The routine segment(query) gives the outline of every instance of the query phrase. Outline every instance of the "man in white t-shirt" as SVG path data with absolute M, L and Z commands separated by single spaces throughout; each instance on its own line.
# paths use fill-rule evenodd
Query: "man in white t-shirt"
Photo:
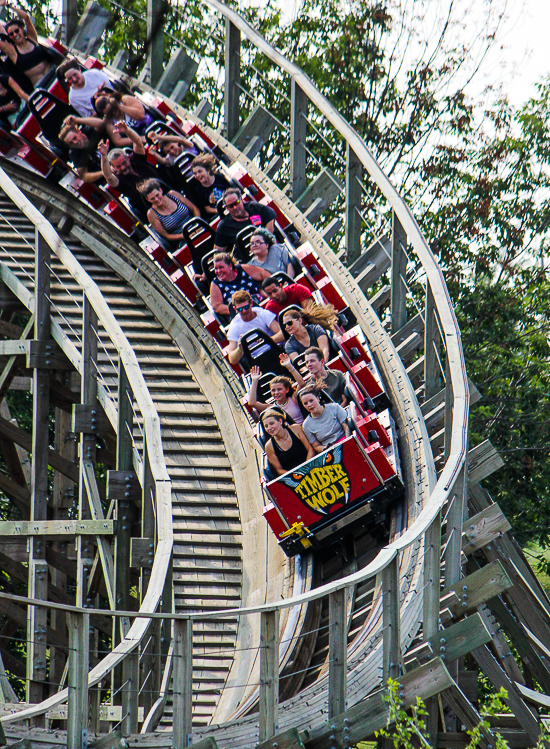
M 83 118 L 96 115 L 92 102 L 92 98 L 102 86 L 111 87 L 111 81 L 109 77 L 100 70 L 94 69 L 81 71 L 80 66 L 77 60 L 67 60 L 59 66 L 58 71 L 70 88 L 69 93 L 69 102 Z
M 228 327 L 227 332 L 227 338 L 229 342 L 228 355 L 229 361 L 233 364 L 239 362 L 243 355 L 243 350 L 240 340 L 243 335 L 256 328 L 268 334 L 276 344 L 283 342 L 284 338 L 275 314 L 261 307 L 253 306 L 253 301 L 249 292 L 245 290 L 237 290 L 232 297 L 232 302 L 237 314 Z M 257 353 L 264 353 L 260 348 Z

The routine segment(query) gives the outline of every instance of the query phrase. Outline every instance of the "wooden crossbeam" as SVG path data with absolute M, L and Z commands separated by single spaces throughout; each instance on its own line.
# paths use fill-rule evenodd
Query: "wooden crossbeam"
M 363 740 L 386 725 L 389 714 L 388 704 L 384 699 L 387 693 L 387 689 L 379 689 L 349 709 L 318 728 L 302 732 L 301 736 L 306 749 L 330 749 L 334 744 L 333 736 L 340 742 L 337 746 L 352 746 L 359 741 Z M 454 682 L 441 659 L 437 658 L 400 678 L 400 696 L 405 709 L 416 703 L 417 696 L 425 700 L 453 686 Z M 277 744 L 277 736 L 271 740 Z
M 0 521 L 0 536 L 31 536 L 40 535 L 51 536 L 84 535 L 113 535 L 115 522 L 112 520 L 69 520 L 11 521 Z
M 463 532 L 462 551 L 467 555 L 471 554 L 490 543 L 505 532 L 507 532 L 511 527 L 505 516 L 496 502 L 469 519 Z
M 495 471 L 504 466 L 504 462 L 488 439 L 470 450 L 468 454 L 469 480 L 472 484 L 478 483 L 489 476 Z
M 513 583 L 500 562 L 494 562 L 461 579 L 456 583 L 445 588 L 441 595 L 443 597 L 450 593 L 456 593 L 460 601 L 450 602 L 448 607 L 454 616 L 461 616 L 497 595 L 512 587 Z
M 32 449 L 32 435 L 14 424 L 8 420 L 0 416 L 0 433 L 4 435 L 30 453 Z M 77 465 L 63 457 L 56 451 L 50 448 L 48 456 L 49 465 L 60 472 L 72 481 L 78 481 L 79 474 Z

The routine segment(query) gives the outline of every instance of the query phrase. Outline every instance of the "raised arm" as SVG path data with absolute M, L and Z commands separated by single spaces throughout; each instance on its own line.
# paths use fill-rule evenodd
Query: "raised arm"
M 193 142 L 186 138 L 182 136 L 176 135 L 168 135 L 156 133 L 150 133 L 149 135 L 150 139 L 154 142 L 166 143 L 173 142 L 182 144 L 187 149 L 195 148 Z
M 317 342 L 317 346 L 321 349 L 323 353 L 323 357 L 326 362 L 330 361 L 330 354 L 328 336 L 325 334 L 318 336 Z
M 306 384 L 302 376 L 299 371 L 295 368 L 289 355 L 285 351 L 285 353 L 280 354 L 280 359 L 281 365 L 287 369 L 293 378 L 296 382 L 298 390 L 302 389 Z M 293 400 L 297 401 L 296 394 L 295 392 L 293 395 Z
M 285 340 L 279 324 L 278 320 L 275 318 L 270 325 L 270 330 L 274 333 L 271 337 L 275 343 L 281 343 Z
M 110 186 L 117 188 L 119 184 L 119 180 L 113 172 L 107 156 L 109 149 L 108 141 L 104 140 L 98 144 L 98 150 L 101 156 L 101 167 L 104 178 Z
M 251 407 L 255 408 L 260 413 L 268 407 L 267 404 L 257 400 L 257 393 L 258 383 L 261 376 L 261 372 L 259 367 L 253 366 L 250 371 L 251 377 L 251 384 L 248 396 L 248 401 Z
M 142 141 L 140 136 L 124 122 L 118 122 L 115 127 L 119 133 L 130 138 L 133 146 L 134 153 L 138 155 L 145 155 L 145 149 Z
M 15 6 L 12 6 L 12 10 L 25 22 L 26 32 L 27 37 L 33 42 L 38 43 L 38 38 L 36 30 L 29 14 L 24 10 Z

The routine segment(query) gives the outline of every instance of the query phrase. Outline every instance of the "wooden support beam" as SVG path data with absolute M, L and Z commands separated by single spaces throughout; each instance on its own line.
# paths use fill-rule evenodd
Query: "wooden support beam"
M 148 59 L 147 63 L 149 75 L 149 83 L 154 89 L 161 78 L 164 68 L 164 18 L 166 11 L 166 3 L 162 0 L 147 0 L 147 29 L 148 51 Z
M 0 521 L 0 536 L 27 536 L 31 537 L 44 536 L 67 536 L 100 535 L 112 535 L 114 531 L 114 520 L 72 520 L 65 520 L 8 521 Z
M 307 749 L 331 749 L 337 740 L 337 746 L 352 746 L 370 736 L 376 731 L 386 726 L 389 714 L 389 708 L 385 698 L 388 691 L 384 688 L 376 691 L 343 713 L 315 729 L 301 732 L 302 739 Z M 440 659 L 437 658 L 399 678 L 401 699 L 405 710 L 415 703 L 417 696 L 425 700 L 453 686 L 454 682 Z
M 107 498 L 110 500 L 139 503 L 141 502 L 141 486 L 136 474 L 131 470 L 111 470 L 107 472 Z M 119 440 L 121 439 L 119 432 Z
M 362 184 L 363 174 L 363 166 L 355 153 L 347 143 L 346 148 L 346 204 L 345 208 L 346 214 L 346 239 L 347 265 L 354 263 L 361 254 L 361 242 L 362 222 L 361 209 L 363 198 L 363 188 Z
M 88 687 L 89 657 L 89 634 L 90 628 L 89 615 L 69 612 L 67 618 L 69 637 L 68 701 L 67 712 L 67 749 L 83 749 L 87 748 L 88 722 Z
M 27 488 L 22 486 L 9 477 L 2 473 L 0 473 L 0 490 L 6 494 L 8 498 L 14 501 L 22 512 L 22 514 L 26 514 L 30 505 L 31 492 Z
M 250 159 L 253 159 L 261 150 L 277 126 L 277 122 L 268 110 L 258 104 L 251 112 L 235 135 L 232 143 Z
M 31 454 L 33 450 L 32 442 L 33 436 L 10 421 L 0 416 L 0 433 L 7 437 Z M 52 449 L 46 444 L 46 448 L 43 457 L 47 460 L 47 464 L 59 471 L 68 478 L 73 481 L 78 481 L 78 466 L 73 462 L 63 457 L 56 451 Z
M 17 358 L 16 356 L 11 356 L 6 363 L 0 375 L 0 400 L 3 400 L 15 375 Z M 34 327 L 34 318 L 32 315 L 27 322 L 21 336 L 22 339 L 29 338 L 32 334 Z
M 290 174 L 291 196 L 294 201 L 304 193 L 307 187 L 306 170 L 306 163 L 307 157 L 306 150 L 308 97 L 293 79 L 291 83 L 291 105 L 290 138 Z
M 488 439 L 470 450 L 468 456 L 469 472 L 470 470 L 469 479 L 472 484 L 476 484 L 486 478 L 494 472 L 504 466 L 504 462 Z
M 226 136 L 229 141 L 232 141 L 240 127 L 240 60 L 241 34 L 239 29 L 228 19 L 226 19 L 225 30 L 225 83 L 224 92 L 225 100 L 224 109 Z
M 122 691 L 122 717 L 121 728 L 124 734 L 134 734 L 138 732 L 139 674 L 139 653 L 136 648 L 134 651 L 125 657 L 122 666 L 123 680 Z
M 468 520 L 463 534 L 462 543 L 462 549 L 465 554 L 469 555 L 482 548 L 493 541 L 504 533 L 510 530 L 511 526 L 502 512 L 498 504 L 494 503 Z
M 50 374 L 48 369 L 36 368 L 33 374 L 33 429 L 31 449 L 32 455 L 32 484 L 30 514 L 30 522 L 42 526 L 47 520 L 48 505 L 49 407 L 49 396 Z M 44 683 L 47 677 L 47 661 L 48 632 L 47 609 L 28 605 L 27 612 L 27 701 L 40 702 L 45 696 Z M 35 228 L 35 303 L 34 336 L 37 341 L 50 341 L 50 269 L 51 249 L 39 232 Z M 48 570 L 45 556 L 46 540 L 44 535 L 33 535 L 29 538 L 28 583 L 28 597 L 43 600 L 48 600 Z M 39 718 L 37 722 L 42 725 L 44 718 Z
M 508 677 L 486 645 L 473 649 L 472 654 L 481 669 L 491 682 L 497 691 L 503 687 L 509 695 L 507 701 L 510 708 L 522 727 L 536 746 L 540 732 L 539 721 L 533 712 L 525 703 L 522 695 L 516 684 Z
M 442 693 L 443 700 L 466 727 L 470 730 L 477 728 L 481 724 L 482 718 L 472 705 L 458 686 L 454 685 L 450 689 L 446 690 Z M 479 742 L 479 746 L 485 749 L 493 749 L 496 745 L 496 737 L 491 729 L 484 729 L 480 731 Z
M 174 621 L 173 686 L 173 720 L 172 749 L 185 749 L 192 743 L 192 674 L 193 644 L 192 621 L 188 619 Z
M 461 568 L 462 534 L 464 516 L 466 511 L 467 481 L 467 468 L 464 464 L 455 480 L 453 488 L 450 494 L 449 507 L 447 512 L 445 549 L 444 554 L 445 564 L 444 579 L 447 587 L 456 583 L 461 578 L 462 572 Z
M 112 432 L 112 427 L 110 421 L 99 403 L 94 406 L 83 404 L 75 404 L 73 407 L 73 416 L 72 431 L 78 434 L 86 433 L 87 434 L 101 434 L 105 432 Z
M 400 632 L 400 596 L 398 558 L 397 554 L 392 561 L 386 565 L 382 573 L 383 613 L 383 681 L 385 685 L 389 678 L 395 679 L 399 676 L 401 669 Z
M 259 742 L 264 741 L 277 733 L 279 681 L 279 609 L 261 613 L 260 637 L 260 685 L 259 708 Z
M 26 353 L 26 369 L 33 369 L 37 368 L 51 370 L 74 370 L 73 364 L 67 358 L 57 343 L 54 339 L 46 340 L 39 340 L 26 341 L 27 348 Z
M 407 247 L 407 237 L 405 232 L 394 211 L 392 209 L 391 265 L 391 334 L 395 333 L 404 326 L 407 320 L 406 299 L 407 289 L 405 281 L 406 277 L 407 261 L 406 249 Z
M 255 749 L 305 749 L 305 744 L 304 744 L 297 728 L 291 728 L 256 745 Z M 196 744 L 192 745 L 196 749 Z
M 346 604 L 347 590 L 343 588 L 330 594 L 329 599 L 329 674 L 328 697 L 328 710 L 329 718 L 344 712 L 347 706 L 347 618 L 347 608 Z
M 426 291 L 424 315 L 425 319 L 424 340 L 424 401 L 431 399 L 440 389 L 441 372 L 438 357 L 439 348 L 441 343 L 440 338 L 439 328 L 436 317 L 437 313 L 431 287 L 428 281 Z
M 511 588 L 513 583 L 500 562 L 492 562 L 446 588 L 442 593 L 442 598 L 451 593 L 455 593 L 459 597 L 457 601 L 448 603 L 448 607 L 454 616 L 461 616 L 474 609 L 480 604 L 485 602 Z
M 94 468 L 90 461 L 84 460 L 82 466 L 84 483 L 89 501 L 89 504 L 92 517 L 92 521 L 104 523 L 105 521 L 101 500 Z M 111 608 L 116 609 L 114 589 L 114 566 L 113 555 L 111 549 L 110 542 L 101 535 L 96 535 L 96 542 L 98 547 L 109 604 Z

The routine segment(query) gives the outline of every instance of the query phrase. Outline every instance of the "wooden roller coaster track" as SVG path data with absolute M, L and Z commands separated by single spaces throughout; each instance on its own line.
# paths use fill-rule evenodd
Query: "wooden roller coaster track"
M 536 744 L 542 711 L 550 706 L 550 604 L 509 532 L 509 524 L 480 484 L 501 460 L 487 442 L 468 451 L 469 397 L 480 397 L 466 375 L 458 327 L 440 268 L 410 212 L 359 137 L 300 70 L 265 42 L 239 15 L 214 0 L 206 0 L 226 24 L 225 135 L 167 98 L 168 105 L 184 120 L 193 123 L 277 205 L 305 242 L 309 242 L 367 337 L 392 403 L 406 488 L 406 502 L 394 513 L 389 543 L 383 545 L 359 531 L 348 559 L 307 555 L 286 560 L 263 519 L 259 448 L 240 400 L 243 388 L 196 312 L 162 268 L 113 223 L 68 192 L 11 159 L 4 159 L 0 179 L 1 375 L 0 446 L 7 471 L 0 473 L 0 488 L 13 505 L 12 520 L 0 522 L 0 561 L 10 583 L 0 595 L 0 654 L 6 670 L 26 684 L 26 700 L 19 702 L 2 666 L 0 670 L 0 713 L 6 735 L 46 746 L 84 747 L 90 729 L 100 746 L 118 746 L 123 733 L 133 746 L 270 747 L 347 747 L 370 736 L 388 720 L 381 687 L 391 677 L 400 679 L 405 706 L 419 696 L 427 701 L 432 746 L 464 746 L 466 729 L 477 725 L 477 671 L 508 692 L 511 715 L 496 717 L 494 724 L 516 747 Z M 241 35 L 290 77 L 292 106 L 290 129 L 290 196 L 250 158 L 266 139 L 249 121 L 248 146 L 237 148 L 243 137 L 238 91 Z M 326 190 L 306 183 L 303 121 L 308 106 L 314 106 L 345 142 L 347 166 L 345 196 L 346 263 L 340 261 L 315 223 L 319 207 L 330 203 Z M 362 197 L 354 185 L 366 174 L 391 218 L 391 234 L 366 245 L 358 211 Z M 13 422 L 6 395 L 19 389 L 32 392 L 33 415 L 30 429 Z M 150 84 L 158 82 L 158 44 L 150 49 Z M 492 729 L 483 733 L 482 745 L 490 749 L 495 740 Z M 411 272 L 423 287 L 423 298 L 411 290 Z M 149 15 L 154 19 L 159 1 L 149 0 Z

